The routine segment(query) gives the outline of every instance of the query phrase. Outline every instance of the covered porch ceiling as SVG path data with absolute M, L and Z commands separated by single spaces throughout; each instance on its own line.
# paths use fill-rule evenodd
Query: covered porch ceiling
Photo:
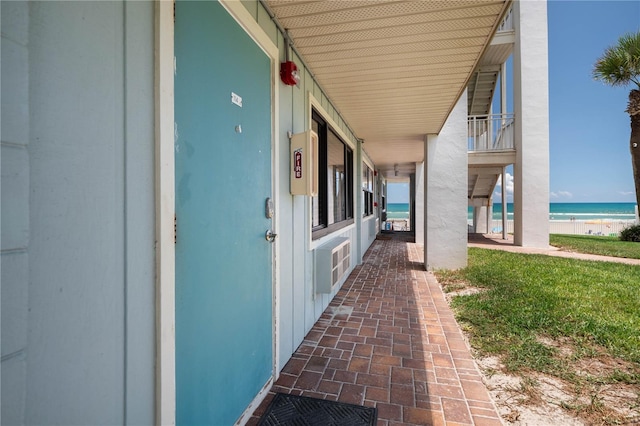
M 297 0 L 263 0 L 280 25 L 287 30 L 295 48 L 333 103 L 360 139 L 364 139 L 364 149 L 386 178 L 405 179 L 414 171 L 414 163 L 424 161 L 423 142 L 426 134 L 438 134 L 448 115 L 466 86 L 510 4 L 512 0 L 327 0 L 319 1 Z

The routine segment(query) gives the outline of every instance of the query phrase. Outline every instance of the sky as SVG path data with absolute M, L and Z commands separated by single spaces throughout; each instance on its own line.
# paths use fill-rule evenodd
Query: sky
M 563 1 L 551 0 L 548 4 L 550 125 L 550 202 L 633 202 L 635 194 L 629 148 L 630 120 L 625 110 L 631 86 L 613 88 L 593 79 L 592 74 L 593 65 L 609 45 L 614 45 L 623 33 L 640 31 L 640 1 Z
M 548 17 L 549 69 L 549 110 L 550 202 L 633 202 L 635 198 L 631 161 L 629 150 L 630 124 L 628 115 L 625 111 L 631 86 L 613 88 L 594 80 L 592 76 L 593 65 L 609 46 L 616 44 L 619 37 L 625 33 L 640 31 L 640 0 L 614 1 L 548 0 Z M 408 203 L 408 183 L 388 185 L 388 203 Z M 507 190 L 511 195 L 513 190 L 512 170 L 507 175 Z M 500 185 L 493 200 L 500 202 Z

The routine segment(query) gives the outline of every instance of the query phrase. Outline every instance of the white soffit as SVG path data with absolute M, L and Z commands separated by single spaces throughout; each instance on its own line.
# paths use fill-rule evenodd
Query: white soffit
M 364 149 L 377 165 L 422 162 L 424 135 L 438 133 L 490 41 L 510 0 L 366 0 L 362 1 L 340 0 L 308 1 L 286 0 L 265 0 L 283 28 L 287 29 L 296 48 L 326 93 L 359 137 L 365 140 Z

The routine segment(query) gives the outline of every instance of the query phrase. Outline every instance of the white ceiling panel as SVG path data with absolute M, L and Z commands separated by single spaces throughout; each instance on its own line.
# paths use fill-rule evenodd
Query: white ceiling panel
M 365 140 L 364 150 L 384 172 L 398 170 L 403 174 L 423 159 L 423 141 L 426 134 L 438 133 L 485 51 L 504 13 L 510 5 L 510 0 L 367 0 L 361 1 L 341 0 L 308 1 L 286 0 L 265 0 L 281 26 L 287 29 L 296 49 L 333 103 L 359 137 Z

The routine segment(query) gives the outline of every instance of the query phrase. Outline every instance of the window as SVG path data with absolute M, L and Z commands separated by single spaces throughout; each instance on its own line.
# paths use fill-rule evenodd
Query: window
M 312 221 L 313 239 L 318 238 L 353 222 L 353 152 L 340 138 L 320 115 L 314 110 L 312 114 L 312 129 L 318 134 L 319 150 L 318 160 L 319 182 L 318 195 L 312 198 Z
M 362 167 L 362 180 L 363 202 L 363 215 L 364 217 L 372 215 L 374 213 L 373 204 L 373 177 L 374 179 L 373 171 L 369 168 L 367 164 L 363 162 Z

